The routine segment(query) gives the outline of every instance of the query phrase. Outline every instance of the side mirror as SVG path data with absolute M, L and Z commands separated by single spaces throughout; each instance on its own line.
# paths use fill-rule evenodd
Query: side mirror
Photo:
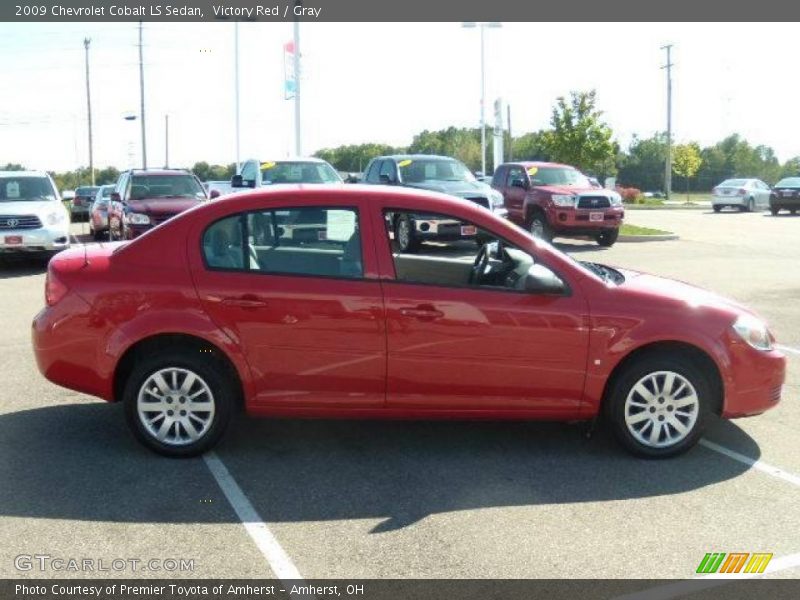
M 392 185 L 397 182 L 393 179 L 388 175 L 382 173 L 379 177 L 381 183 L 387 185 Z
M 221 194 L 219 190 L 217 189 L 212 189 L 209 195 L 210 199 L 214 199 L 219 198 Z
M 111 202 L 117 202 L 117 203 L 121 202 L 121 197 L 119 193 L 115 191 L 116 192 L 112 192 L 110 198 Z
M 527 189 L 527 184 L 525 180 L 520 178 L 516 178 L 511 181 L 511 187 L 514 187 L 522 189 Z
M 539 264 L 533 264 L 530 268 L 525 280 L 525 290 L 531 292 L 543 294 L 553 294 L 557 295 L 562 294 L 566 291 L 566 287 L 563 281 L 548 268 Z
M 231 183 L 231 187 L 234 188 L 240 188 L 244 187 L 242 176 L 239 174 L 237 174 L 232 176 Z

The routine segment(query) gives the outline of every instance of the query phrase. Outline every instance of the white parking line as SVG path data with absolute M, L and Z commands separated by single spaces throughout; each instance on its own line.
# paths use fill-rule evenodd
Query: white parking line
M 775 348 L 783 352 L 786 352 L 798 355 L 800 355 L 800 349 L 790 347 L 781 345 L 775 345 Z
M 203 458 L 211 473 L 241 521 L 248 533 L 267 561 L 274 575 L 281 580 L 293 580 L 297 583 L 302 577 L 290 558 L 245 495 L 219 457 L 213 451 L 205 454 Z
M 706 439 L 701 439 L 699 443 L 703 446 L 714 451 L 745 464 L 772 476 L 783 480 L 796 486 L 800 486 L 800 477 L 790 473 L 759 460 L 756 460 L 712 442 Z
M 752 573 L 744 574 L 715 574 L 699 576 L 693 579 L 680 581 L 616 597 L 614 600 L 665 600 L 683 597 L 687 595 L 696 593 L 702 590 L 723 585 L 744 579 L 761 578 L 768 574 L 800 566 L 800 553 L 786 556 L 771 561 L 763 574 Z

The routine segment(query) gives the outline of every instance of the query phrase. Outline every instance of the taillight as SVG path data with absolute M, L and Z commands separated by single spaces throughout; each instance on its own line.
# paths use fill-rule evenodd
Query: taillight
M 737 193 L 742 196 L 746 195 L 747 191 L 748 190 L 741 188 L 743 189 L 739 189 Z
M 45 298 L 47 306 L 53 306 L 63 298 L 68 291 L 67 286 L 60 281 L 53 273 L 52 271 L 48 269 L 45 285 Z

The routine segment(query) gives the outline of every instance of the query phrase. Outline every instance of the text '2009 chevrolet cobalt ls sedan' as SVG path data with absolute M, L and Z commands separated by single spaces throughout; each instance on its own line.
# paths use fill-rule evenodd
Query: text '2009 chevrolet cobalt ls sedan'
M 244 193 L 191 209 L 131 242 L 72 248 L 50 262 L 46 284 L 46 306 L 33 320 L 33 342 L 39 368 L 51 382 L 124 405 L 129 424 L 139 441 L 162 454 L 187 457 L 210 449 L 224 433 L 232 411 L 241 405 L 250 415 L 373 418 L 457 418 L 589 420 L 604 413 L 619 441 L 633 453 L 651 457 L 672 456 L 695 445 L 709 416 L 738 417 L 757 414 L 777 405 L 784 379 L 785 361 L 765 323 L 746 308 L 687 284 L 573 259 L 472 202 L 426 191 L 357 185 L 351 186 L 287 186 Z M 385 215 L 435 215 L 477 229 L 487 242 L 480 248 L 467 244 L 475 259 L 459 258 L 445 243 L 423 244 L 414 255 L 400 253 Z

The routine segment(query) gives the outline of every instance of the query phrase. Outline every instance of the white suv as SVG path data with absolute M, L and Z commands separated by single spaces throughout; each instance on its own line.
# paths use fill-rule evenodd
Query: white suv
M 69 247 L 70 241 L 69 231 L 70 221 L 69 215 L 50 176 L 44 172 L 20 171 L 0 171 L 0 255 L 21 252 L 52 254 Z

